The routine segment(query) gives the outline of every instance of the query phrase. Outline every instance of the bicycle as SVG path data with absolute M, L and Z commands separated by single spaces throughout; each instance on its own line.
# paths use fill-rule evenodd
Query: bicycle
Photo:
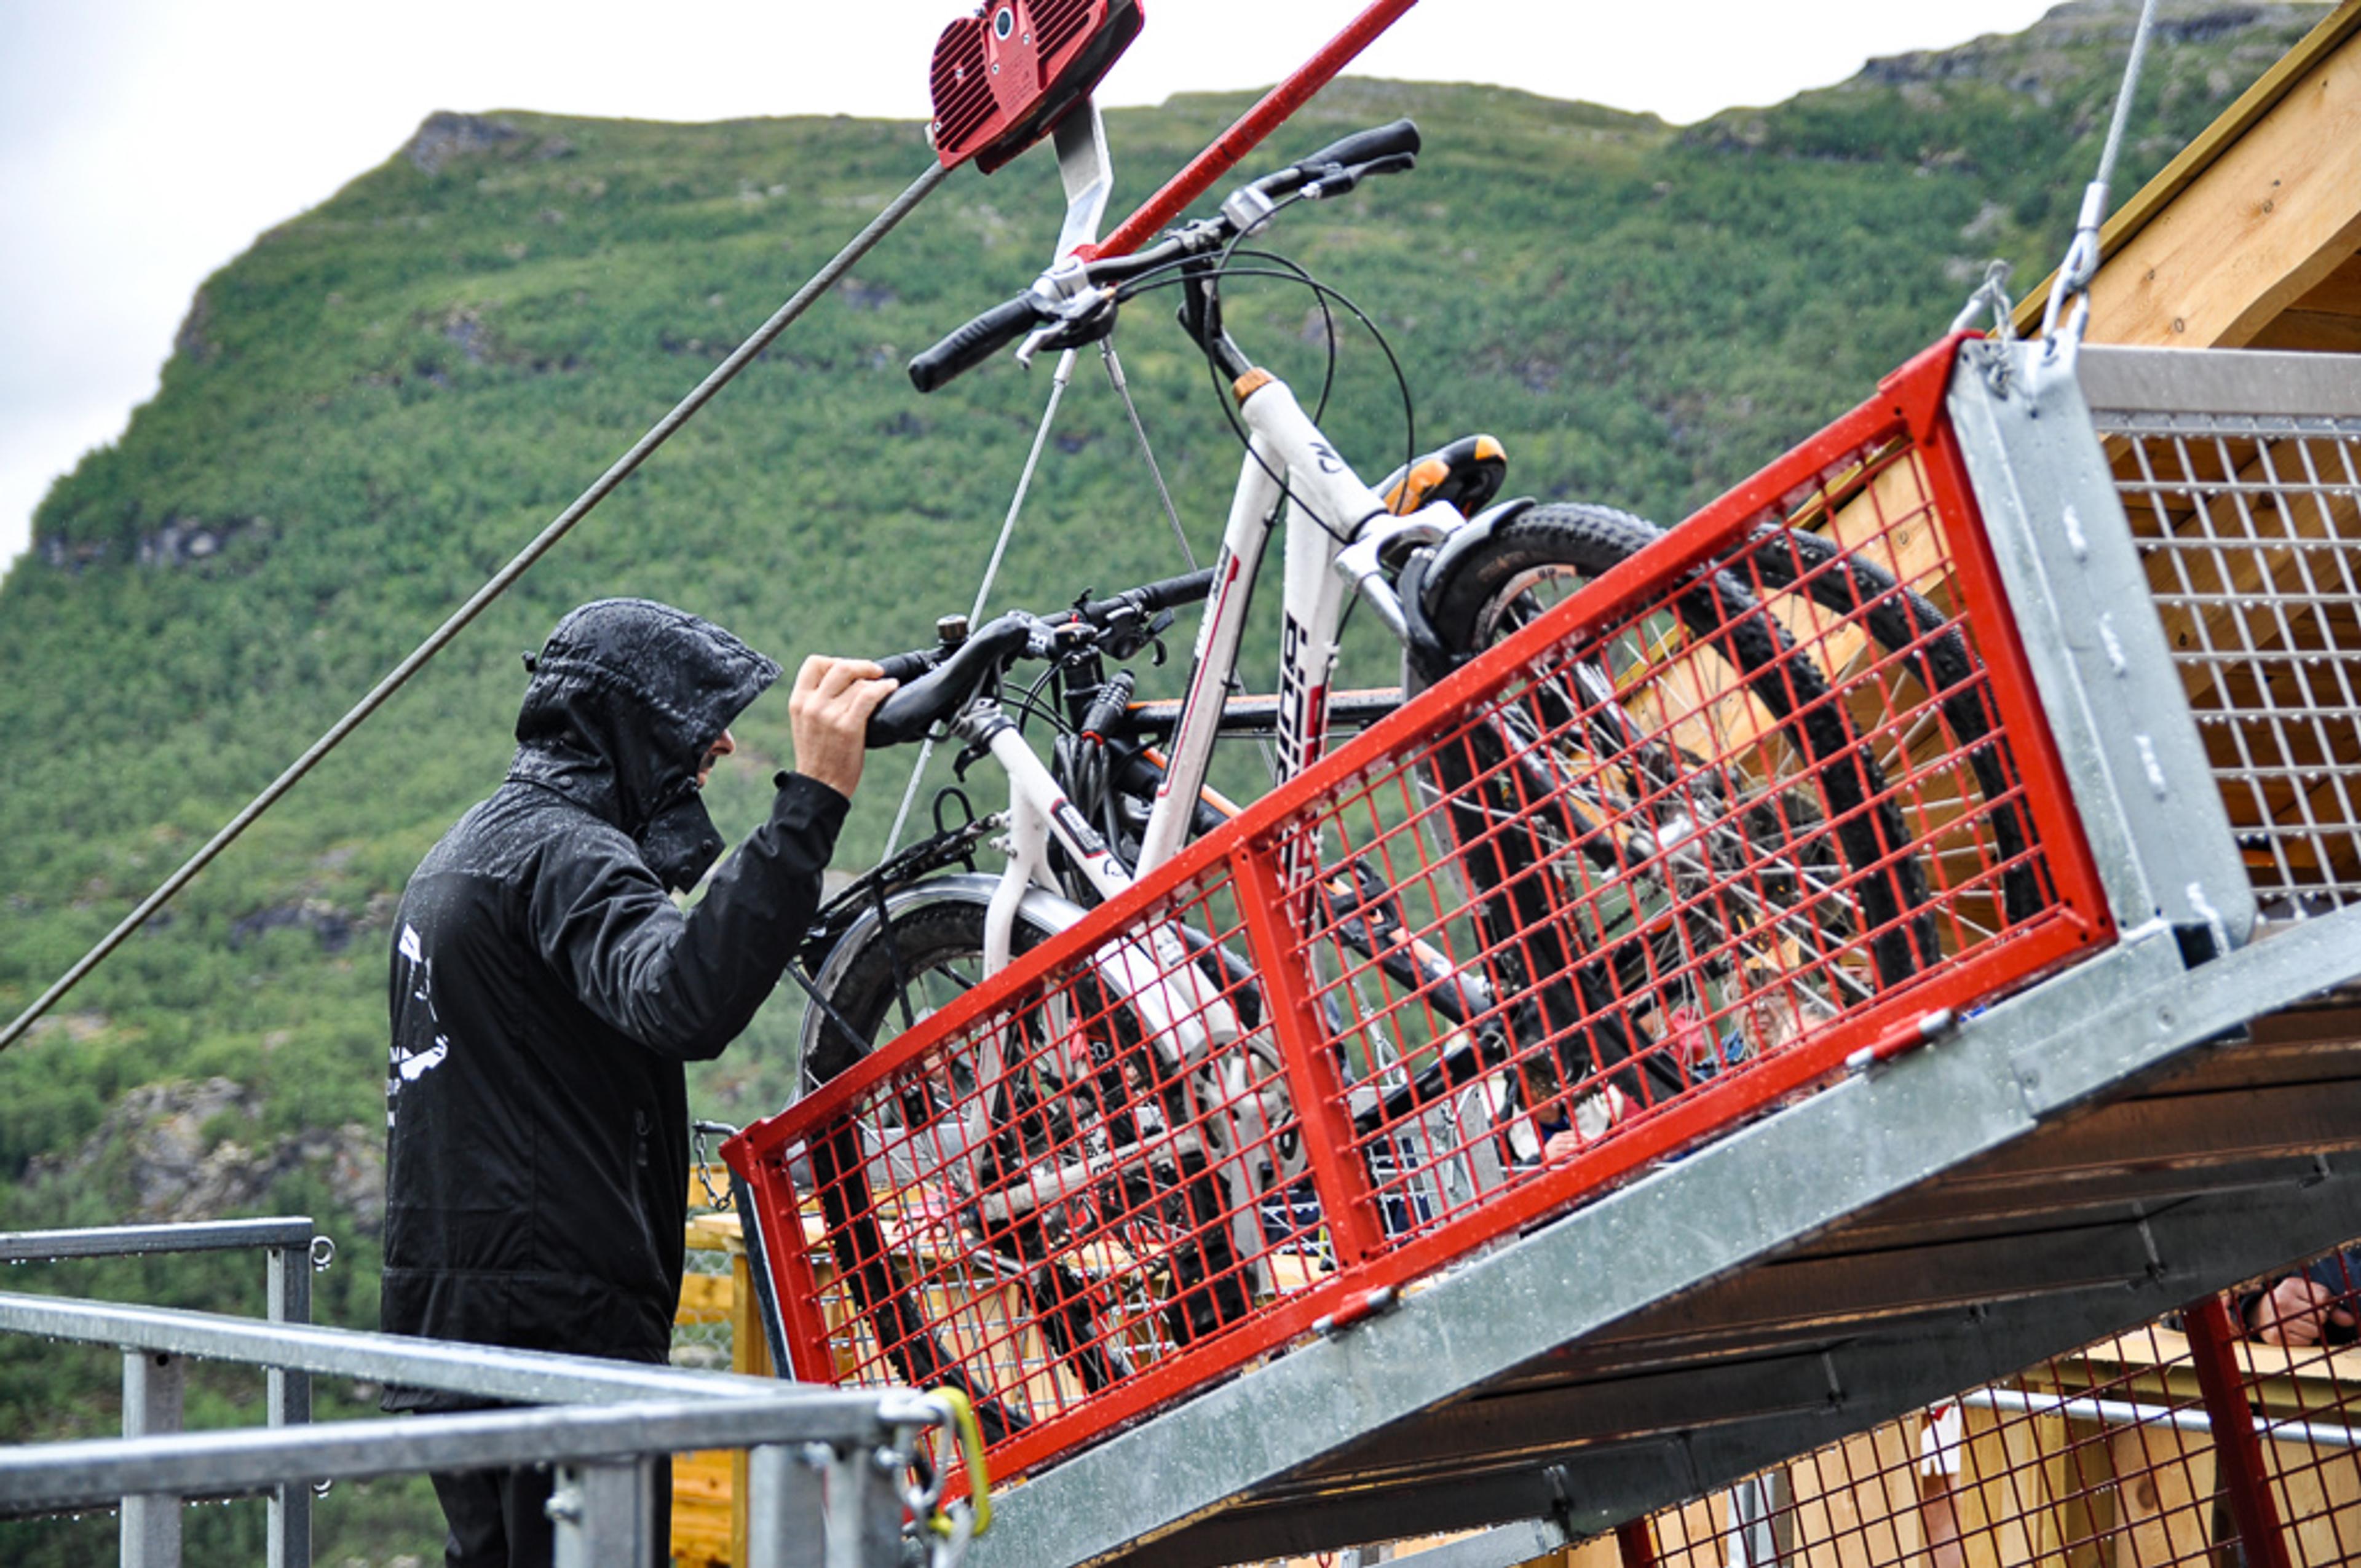
M 1542 674 L 1422 775 L 1447 860 L 1465 879 L 1480 964 L 1455 963 L 1432 941 L 1441 919 L 1410 916 L 1396 881 L 1365 858 L 1323 866 L 1316 840 L 1291 841 L 1279 891 L 1303 920 L 1439 1020 L 1410 1054 L 1348 1064 L 1350 1114 L 1375 1161 L 1447 1113 L 1458 1148 L 1486 1148 L 1501 1170 L 1541 1164 L 1546 1116 L 1597 1133 L 1686 1089 L 1734 1049 L 1695 1059 L 1696 1020 L 1726 1024 L 1740 1053 L 1764 1051 L 1941 957 L 1923 867 L 1874 755 L 1825 674 L 1763 598 L 1784 589 L 1861 625 L 1869 657 L 1920 682 L 1993 808 L 2004 921 L 2041 894 L 1971 652 L 1938 608 L 1889 573 L 1809 534 L 1768 531 L 1735 569 L 1697 574 L 1661 613 Z M 1497 444 L 1471 437 L 1367 488 L 1278 378 L 1252 364 L 1224 327 L 1219 291 L 1244 242 L 1290 207 L 1411 167 L 1418 133 L 1406 122 L 1358 135 L 1251 184 L 1136 256 L 1064 261 L 1033 289 L 962 327 L 912 366 L 924 390 L 1025 338 L 1028 353 L 1095 342 L 1140 291 L 1178 286 L 1180 325 L 1231 388 L 1247 447 L 1215 566 L 1045 617 L 1014 611 L 975 630 L 949 619 L 934 647 L 885 661 L 905 684 L 872 724 L 873 745 L 909 742 L 940 724 L 1009 779 L 1007 810 L 951 824 L 939 796 L 935 835 L 872 872 L 826 912 L 807 949 L 806 1070 L 817 1084 L 844 1073 L 879 1043 L 1114 897 L 1227 815 L 1205 782 L 1217 734 L 1264 725 L 1283 780 L 1320 755 L 1346 588 L 1366 600 L 1404 647 L 1404 692 L 1415 695 L 1663 539 L 1653 524 L 1606 508 L 1493 501 L 1502 477 Z M 1140 1344 L 1185 1345 L 1243 1318 L 1262 1288 L 1272 1205 L 1288 1208 L 1305 1167 L 1256 979 L 1214 934 L 1167 917 L 1116 943 L 940 1081 L 903 1083 L 869 1126 L 847 1126 L 810 1150 L 813 1179 L 858 1310 L 909 1381 L 967 1385 L 994 1442 L 1025 1425 L 1016 1405 L 963 1382 L 862 1214 L 872 1169 L 904 1184 L 921 1173 L 962 1172 L 951 1224 L 1016 1282 L 1056 1363 L 1093 1393 L 1126 1378 Z M 1261 707 L 1229 702 L 1254 570 L 1283 513 L 1286 595 L 1277 696 Z M 1184 697 L 1138 705 L 1127 663 L 1155 646 L 1178 607 L 1206 600 Z M 1160 1265 L 1159 1299 L 1112 1302 L 1070 1255 L 1079 1236 L 1115 1237 Z M 1685 685 L 1753 711 L 1744 741 L 1662 724 L 1663 687 Z M 1046 764 L 1025 738 L 1020 718 L 1044 718 L 1061 732 Z M 975 869 L 983 840 L 1006 833 L 1001 872 Z M 1048 672 L 1019 696 L 1010 678 L 1028 660 Z

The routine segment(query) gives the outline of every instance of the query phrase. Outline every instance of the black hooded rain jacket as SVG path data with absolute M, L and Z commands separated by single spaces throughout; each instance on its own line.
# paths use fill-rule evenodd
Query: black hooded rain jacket
M 770 817 L 715 875 L 702 900 L 684 913 L 666 890 L 693 886 L 722 849 L 695 783 L 705 751 L 780 672 L 774 663 L 697 617 L 641 599 L 585 605 L 560 622 L 538 658 L 516 728 L 520 745 L 505 785 L 458 822 L 417 868 L 401 905 L 391 965 L 388 1199 L 380 1322 L 388 1332 L 653 1361 L 665 1359 L 681 1279 L 689 1151 L 684 1061 L 713 1058 L 741 1032 L 773 988 L 807 927 L 847 802 L 825 784 L 782 773 Z M 471 1400 L 397 1390 L 389 1408 L 456 1408 Z

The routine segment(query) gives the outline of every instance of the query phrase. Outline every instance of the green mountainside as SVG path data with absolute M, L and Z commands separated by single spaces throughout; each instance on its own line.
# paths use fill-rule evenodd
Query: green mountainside
M 581 489 L 929 160 L 918 126 L 833 117 L 683 126 L 503 114 L 434 116 L 410 145 L 204 281 L 152 401 L 51 491 L 0 595 L 0 1006 L 12 1016 Z M 907 356 L 1031 280 L 1061 216 L 1055 171 L 1040 152 L 990 179 L 961 173 L 578 532 L 17 1047 L 0 1057 L 0 1227 L 308 1210 L 343 1247 L 319 1288 L 323 1321 L 373 1325 L 387 919 L 412 865 L 461 809 L 498 784 L 522 678 L 518 657 L 571 604 L 607 594 L 648 594 L 711 616 L 780 658 L 910 647 L 969 598 L 1022 464 L 1049 378 L 1001 362 L 927 400 L 904 377 Z M 2136 5 L 2088 0 L 2015 37 L 1874 62 L 1849 83 L 1688 126 L 1494 88 L 1351 81 L 1331 88 L 1240 176 L 1368 124 L 1412 115 L 1428 148 L 1416 172 L 1289 215 L 1270 244 L 1367 310 L 1401 358 L 1423 444 L 1489 429 L 1511 453 L 1511 489 L 1678 518 L 1870 392 L 1878 376 L 1939 334 L 1994 256 L 2026 285 L 2048 273 L 2094 163 Z M 1085 357 L 995 596 L 1040 609 L 1179 569 L 1120 403 Z M 2126 196 L 2324 13 L 2324 5 L 2183 4 L 2168 4 L 2115 192 Z M 1129 313 L 1117 342 L 1166 475 L 1200 552 L 1216 542 L 1237 450 L 1202 370 L 1153 300 Z M 111 1426 L 111 1361 L 0 1341 L 0 1440 Z M 1121 203 L 1137 200 L 1251 101 L 1207 95 L 1108 115 Z M 1367 475 L 1390 467 L 1405 442 L 1400 394 L 1367 334 L 1346 326 L 1329 428 Z M 26 1272 L 21 1284 L 257 1310 L 253 1269 L 190 1264 Z M 1301 289 L 1242 282 L 1232 294 L 1235 334 L 1301 387 L 1317 386 L 1325 333 Z M 697 1085 L 699 1113 L 741 1123 L 776 1109 L 792 1021 L 784 1004 Z M 782 694 L 756 705 L 713 795 L 725 831 L 752 826 L 787 748 Z M 873 763 L 840 861 L 858 865 L 881 844 L 907 762 Z M 324 1514 L 324 1546 L 368 1552 L 358 1500 Z M 11 1561 L 49 1561 L 47 1527 L 0 1525 Z M 226 1375 L 192 1405 L 228 1420 L 251 1382 Z M 237 1539 L 247 1509 L 199 1533 Z

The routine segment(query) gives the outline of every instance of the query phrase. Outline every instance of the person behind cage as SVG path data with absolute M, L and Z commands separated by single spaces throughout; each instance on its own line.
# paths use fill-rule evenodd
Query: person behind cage
M 2295 1271 L 2267 1279 L 2237 1299 L 2238 1314 L 2247 1338 L 2290 1348 L 2351 1346 L 2361 1337 L 2361 1310 L 2356 1310 L 2356 1296 L 2361 1294 L 2361 1245 L 2349 1245 Z
M 699 793 L 714 762 L 735 748 L 728 727 L 781 673 L 775 663 L 697 616 L 642 599 L 605 599 L 566 615 L 529 666 L 513 762 L 500 789 L 463 817 L 417 867 L 401 901 L 391 960 L 388 1177 L 380 1324 L 393 1333 L 651 1362 L 665 1361 L 683 1275 L 689 1131 L 683 1063 L 719 1056 L 775 985 L 817 907 L 825 866 L 861 773 L 866 718 L 893 686 L 872 663 L 815 657 L 801 667 L 789 705 L 796 772 L 780 773 L 769 815 L 685 911 L 668 894 L 697 885 L 723 849 Z M 451 1565 L 548 1563 L 553 1548 L 547 1470 L 434 1475 L 449 1529 L 445 1560 Z M 488 1402 L 423 1390 L 390 1389 L 388 1409 L 452 1410 Z M 659 1464 L 652 1535 L 663 1560 L 669 1474 Z

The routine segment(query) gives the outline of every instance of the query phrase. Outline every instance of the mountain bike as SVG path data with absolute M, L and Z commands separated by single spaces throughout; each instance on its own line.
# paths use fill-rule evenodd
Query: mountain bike
M 1421 826 L 1466 891 L 1453 911 L 1366 853 L 1327 860 L 1316 832 L 1290 839 L 1278 891 L 1303 927 L 1433 1021 L 1404 1050 L 1349 1049 L 1353 1019 L 1327 1019 L 1363 1157 L 1400 1167 L 1447 1143 L 1472 1190 L 1543 1164 L 1553 1133 L 1594 1138 L 1739 1058 L 1773 1049 L 1940 958 L 1925 865 L 1885 777 L 1923 737 L 1861 735 L 1824 638 L 1800 638 L 1763 598 L 1807 600 L 1864 630 L 1847 658 L 1918 686 L 1985 800 L 2000 850 L 1994 920 L 2004 923 L 2041 895 L 1972 652 L 1937 606 L 1881 567 L 1810 533 L 1767 528 L 1735 562 L 1695 574 L 1653 612 L 1551 663 L 1420 768 Z M 1280 269 L 1242 247 L 1292 207 L 1411 167 L 1418 132 L 1403 122 L 1359 134 L 1252 183 L 1134 256 L 1066 259 L 1025 293 L 966 324 L 912 365 L 927 390 L 1022 340 L 1030 353 L 1097 342 L 1140 293 L 1177 290 L 1180 325 L 1224 383 L 1246 449 L 1214 566 L 1048 615 L 1011 611 L 977 629 L 948 617 L 934 646 L 884 661 L 903 685 L 872 721 L 872 745 L 905 744 L 939 729 L 1007 777 L 1006 809 L 979 817 L 961 788 L 938 796 L 936 833 L 873 871 L 827 909 L 806 948 L 805 1072 L 822 1084 L 1162 864 L 1234 812 L 1206 781 L 1222 734 L 1265 733 L 1281 782 L 1320 756 L 1333 713 L 1389 704 L 1329 693 L 1347 592 L 1367 604 L 1403 648 L 1403 692 L 1414 696 L 1664 540 L 1653 524 L 1606 507 L 1497 500 L 1505 468 L 1496 442 L 1468 437 L 1365 485 L 1282 381 L 1250 360 L 1223 323 L 1224 277 Z M 1080 972 L 980 1038 L 973 1057 L 908 1080 L 807 1151 L 840 1270 L 869 1330 L 911 1383 L 964 1383 L 864 1209 L 874 1185 L 947 1187 L 944 1224 L 1017 1286 L 1057 1365 L 1092 1392 L 1131 1375 L 1135 1351 L 1187 1344 L 1242 1319 L 1266 1287 L 1272 1231 L 1301 1237 L 1302 1144 L 1257 977 L 1209 922 L 1166 916 L 1104 945 Z M 1249 591 L 1273 531 L 1283 532 L 1282 634 L 1274 696 L 1233 701 Z M 1130 663 L 1160 645 L 1178 609 L 1205 603 L 1183 696 L 1140 704 Z M 1159 1261 L 1154 1300 L 1112 1300 L 1079 1255 L 1085 1237 Z M 992 1442 L 1024 1425 L 1021 1400 L 970 1386 Z M 1411 1225 L 1419 1197 L 1393 1180 L 1387 1226 Z M 1026 726 L 1056 731 L 1045 761 Z M 988 840 L 1003 857 L 996 874 L 977 866 Z

